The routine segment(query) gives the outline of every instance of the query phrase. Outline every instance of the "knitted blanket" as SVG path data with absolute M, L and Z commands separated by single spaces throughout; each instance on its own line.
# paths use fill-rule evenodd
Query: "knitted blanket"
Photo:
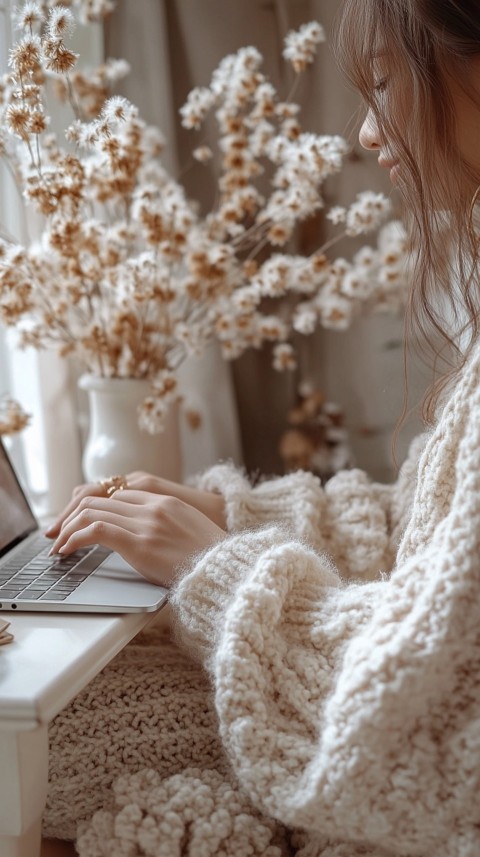
M 192 855 L 295 854 L 299 857 L 434 857 L 478 857 L 480 850 L 480 349 L 473 354 L 434 431 L 414 448 L 395 486 L 375 486 L 358 470 L 338 475 L 323 489 L 311 475 L 302 473 L 250 487 L 243 476 L 224 464 L 204 475 L 200 485 L 224 491 L 230 535 L 185 569 L 171 597 L 178 620 L 177 638 L 189 658 L 174 652 L 178 670 L 167 694 L 162 694 L 164 645 L 124 682 L 120 677 L 131 656 L 127 650 L 86 692 L 88 712 L 102 693 L 102 713 L 92 725 L 92 743 L 86 748 L 71 708 L 58 718 L 52 733 L 52 786 L 74 776 L 78 818 L 88 819 L 100 801 L 106 807 L 84 826 L 77 844 L 81 855 Z M 164 727 L 173 732 L 179 719 L 188 733 L 171 769 L 169 750 L 155 751 Z M 209 703 L 199 727 L 180 697 L 201 681 L 203 699 Z M 116 712 L 119 695 L 131 718 L 126 734 L 150 749 L 132 753 Z M 98 757 L 101 768 L 98 797 L 86 804 L 89 783 Z M 52 790 L 46 822 L 53 828 L 58 808 L 58 796 Z M 65 743 L 77 760 L 71 771 L 62 770 Z M 114 798 L 101 790 L 121 767 Z M 116 762 L 106 762 L 111 741 Z M 209 740 L 213 755 L 204 752 Z M 140 705 L 134 693 L 140 685 Z

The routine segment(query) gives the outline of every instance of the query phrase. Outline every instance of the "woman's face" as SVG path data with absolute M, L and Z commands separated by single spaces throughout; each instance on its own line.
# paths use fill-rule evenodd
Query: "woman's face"
M 359 141 L 364 148 L 378 152 L 378 161 L 380 166 L 389 170 L 392 182 L 397 183 L 400 170 L 400 158 L 395 153 L 393 141 L 387 141 L 385 130 L 380 129 L 378 117 L 388 110 L 394 113 L 395 124 L 403 137 L 407 135 L 407 121 L 408 111 L 406 103 L 406 97 L 411 84 L 406 78 L 406 74 L 400 71 L 399 64 L 387 61 L 387 54 L 381 49 L 373 61 L 374 92 L 378 111 L 369 110 L 364 121 L 359 134 Z
M 371 108 L 368 112 L 360 130 L 359 137 L 360 144 L 367 150 L 378 151 L 378 162 L 381 167 L 389 169 L 391 181 L 396 184 L 399 178 L 400 162 L 393 152 L 389 150 L 386 141 L 382 143 L 382 137 L 376 116 Z
M 468 60 L 466 86 L 462 86 L 458 79 L 451 75 L 447 83 L 455 113 L 455 131 L 458 150 L 464 161 L 470 165 L 476 175 L 480 175 L 480 54 Z M 375 112 L 369 110 L 359 133 L 359 142 L 366 149 L 378 152 L 378 161 L 380 166 L 389 169 L 392 182 L 396 184 L 401 176 L 402 167 L 401 158 L 395 154 L 394 143 L 388 141 L 379 126 Z M 414 131 L 408 123 L 408 85 L 399 81 L 399 73 L 389 75 L 383 70 L 379 80 L 382 88 L 388 87 L 389 102 L 394 104 L 396 125 L 401 129 L 405 127 L 405 140 L 407 144 Z M 478 183 L 468 189 L 473 193 L 477 190 Z M 381 100 L 379 104 L 381 114 Z

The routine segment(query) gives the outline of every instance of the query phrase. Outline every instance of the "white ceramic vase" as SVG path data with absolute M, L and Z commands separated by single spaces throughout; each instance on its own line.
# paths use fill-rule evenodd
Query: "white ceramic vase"
M 84 478 L 88 481 L 96 481 L 136 470 L 142 470 L 179 482 L 182 477 L 178 405 L 171 406 L 163 432 L 153 435 L 139 428 L 137 407 L 150 392 L 150 383 L 142 379 L 118 378 L 106 378 L 85 373 L 79 380 L 79 387 L 88 393 L 90 416 L 89 431 L 83 454 L 83 464 Z

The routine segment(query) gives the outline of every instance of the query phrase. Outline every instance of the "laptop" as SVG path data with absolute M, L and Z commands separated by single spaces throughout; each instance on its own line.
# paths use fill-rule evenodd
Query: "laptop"
M 168 590 L 147 581 L 116 553 L 97 545 L 80 550 L 66 557 L 48 555 L 53 542 L 43 535 L 4 446 L 0 438 L 0 611 L 92 612 L 115 613 L 156 611 L 167 601 Z

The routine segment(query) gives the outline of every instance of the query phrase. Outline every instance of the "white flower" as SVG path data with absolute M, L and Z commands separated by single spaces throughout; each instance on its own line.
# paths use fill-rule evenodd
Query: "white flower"
M 166 172 L 156 160 L 165 147 L 165 138 L 162 132 L 158 128 L 151 126 L 146 126 L 143 131 L 143 146 L 146 156 L 149 156 L 152 160 L 148 167 L 152 175 L 152 179 L 156 179 L 166 174 Z
M 287 328 L 284 322 L 276 316 L 262 316 L 259 322 L 258 328 L 262 339 L 264 339 L 272 341 L 285 339 L 287 335 Z
M 203 329 L 200 326 L 188 324 L 182 321 L 175 326 L 175 336 L 178 340 L 184 346 L 186 353 L 190 356 L 198 357 L 202 354 L 205 347 L 205 337 Z
M 353 262 L 355 267 L 368 272 L 374 268 L 378 260 L 378 254 L 372 247 L 364 246 L 353 256 Z
M 273 184 L 280 187 L 286 184 L 296 184 L 303 180 L 306 186 L 322 182 L 329 176 L 341 170 L 344 155 L 349 150 L 346 142 L 338 136 L 320 136 L 309 133 L 302 133 L 294 140 L 281 136 L 274 138 L 268 146 L 267 151 L 269 158 L 280 167 L 273 180 Z
M 102 109 L 102 116 L 109 122 L 125 122 L 130 119 L 137 117 L 138 113 L 138 109 L 125 98 L 117 95 L 106 100 Z
M 76 145 L 80 144 L 82 137 L 83 126 L 84 124 L 81 120 L 77 119 L 69 126 L 68 126 L 65 132 L 65 137 L 67 141 Z
M 318 323 L 318 317 L 317 313 L 313 307 L 307 304 L 299 304 L 294 314 L 292 325 L 295 331 L 301 334 L 306 335 L 313 333 Z
M 194 149 L 192 154 L 195 160 L 199 161 L 201 163 L 205 163 L 209 161 L 213 156 L 213 152 L 208 146 L 204 145 Z
M 98 141 L 99 137 L 98 132 L 98 125 L 95 121 L 90 123 L 74 123 L 74 135 L 77 139 L 79 145 L 87 149 L 94 147 Z
M 235 291 L 232 298 L 232 303 L 234 307 L 244 312 L 253 311 L 258 305 L 261 299 L 261 295 L 260 291 L 256 286 L 252 285 L 253 286 L 246 286 Z
M 273 368 L 278 371 L 293 370 L 297 368 L 297 361 L 293 347 L 287 343 L 280 343 L 273 347 Z
M 152 386 L 158 396 L 162 398 L 167 404 L 179 398 L 179 386 L 177 377 L 175 373 L 169 369 L 165 369 L 157 374 L 153 381 Z
M 58 5 L 50 9 L 47 24 L 47 33 L 53 38 L 63 38 L 72 34 L 75 27 L 75 19 L 70 9 L 69 9 L 62 5 Z
M 263 119 L 257 123 L 249 136 L 249 146 L 255 158 L 262 156 L 266 153 L 267 146 L 270 141 L 275 135 L 275 126 L 270 122 L 264 119 Z
M 371 296 L 374 290 L 374 286 L 364 272 L 353 269 L 346 273 L 342 280 L 340 288 L 343 294 L 350 298 L 356 298 L 360 300 L 365 300 Z
M 214 103 L 215 99 L 213 92 L 209 89 L 205 87 L 195 87 L 189 94 L 185 103 L 180 109 L 180 114 L 182 117 L 182 125 L 186 128 L 198 128 L 204 120 Z
M 79 18 L 82 23 L 88 23 L 101 22 L 115 9 L 115 4 L 114 0 L 83 0 L 79 4 Z
M 277 102 L 275 109 L 275 113 L 279 118 L 283 120 L 296 118 L 300 112 L 300 106 L 297 104 L 289 102 Z
M 380 269 L 378 276 L 378 283 L 388 291 L 397 291 L 400 284 L 402 284 L 404 272 L 402 270 L 400 265 L 398 266 L 391 265 L 389 266 L 385 266 Z
M 321 323 L 324 328 L 338 330 L 346 330 L 350 325 L 353 315 L 353 305 L 348 299 L 339 295 L 331 294 L 320 304 Z
M 391 204 L 385 195 L 381 193 L 375 193 L 371 191 L 366 191 L 357 195 L 356 201 L 349 208 L 346 219 L 347 234 L 353 236 L 372 231 L 378 228 L 391 209 Z
M 156 396 L 148 396 L 138 408 L 139 422 L 140 428 L 151 434 L 155 434 L 161 432 L 164 428 L 166 416 L 168 412 L 169 406 L 166 401 Z
M 394 248 L 397 253 L 405 254 L 407 237 L 404 225 L 399 220 L 393 220 L 386 224 L 379 230 L 378 241 L 378 247 L 381 252 L 388 252 Z
M 291 62 L 296 73 L 303 71 L 307 65 L 313 61 L 318 44 L 325 41 L 325 33 L 322 26 L 317 22 L 311 22 L 301 26 L 299 30 L 288 33 L 285 39 L 285 46 L 283 52 L 284 58 Z
M 26 29 L 31 30 L 43 22 L 44 18 L 44 15 L 39 3 L 35 2 L 26 2 L 20 7 L 14 9 L 13 19 L 15 27 L 18 29 Z
M 28 34 L 21 39 L 9 52 L 9 65 L 18 75 L 22 76 L 30 71 L 40 62 L 42 42 L 37 34 Z
M 221 97 L 229 107 L 238 102 L 240 92 L 245 89 L 246 80 L 250 80 L 262 63 L 262 55 L 254 46 L 239 49 L 236 54 L 226 55 L 219 64 L 212 76 L 210 86 L 212 92 L 218 101 Z
M 326 215 L 326 218 L 329 220 L 335 225 L 345 222 L 347 213 L 347 208 L 340 206 L 333 206 Z
M 268 259 L 262 266 L 252 282 L 259 290 L 262 296 L 269 297 L 280 297 L 287 293 L 289 286 L 289 277 L 291 260 L 285 256 L 275 254 Z
M 263 121 L 265 118 L 273 116 L 275 113 L 276 91 L 270 82 L 265 82 L 256 87 L 253 97 L 255 104 L 255 106 L 250 116 L 250 122 Z
M 124 59 L 108 58 L 104 65 L 104 73 L 108 82 L 115 83 L 122 79 L 130 73 L 130 64 Z

